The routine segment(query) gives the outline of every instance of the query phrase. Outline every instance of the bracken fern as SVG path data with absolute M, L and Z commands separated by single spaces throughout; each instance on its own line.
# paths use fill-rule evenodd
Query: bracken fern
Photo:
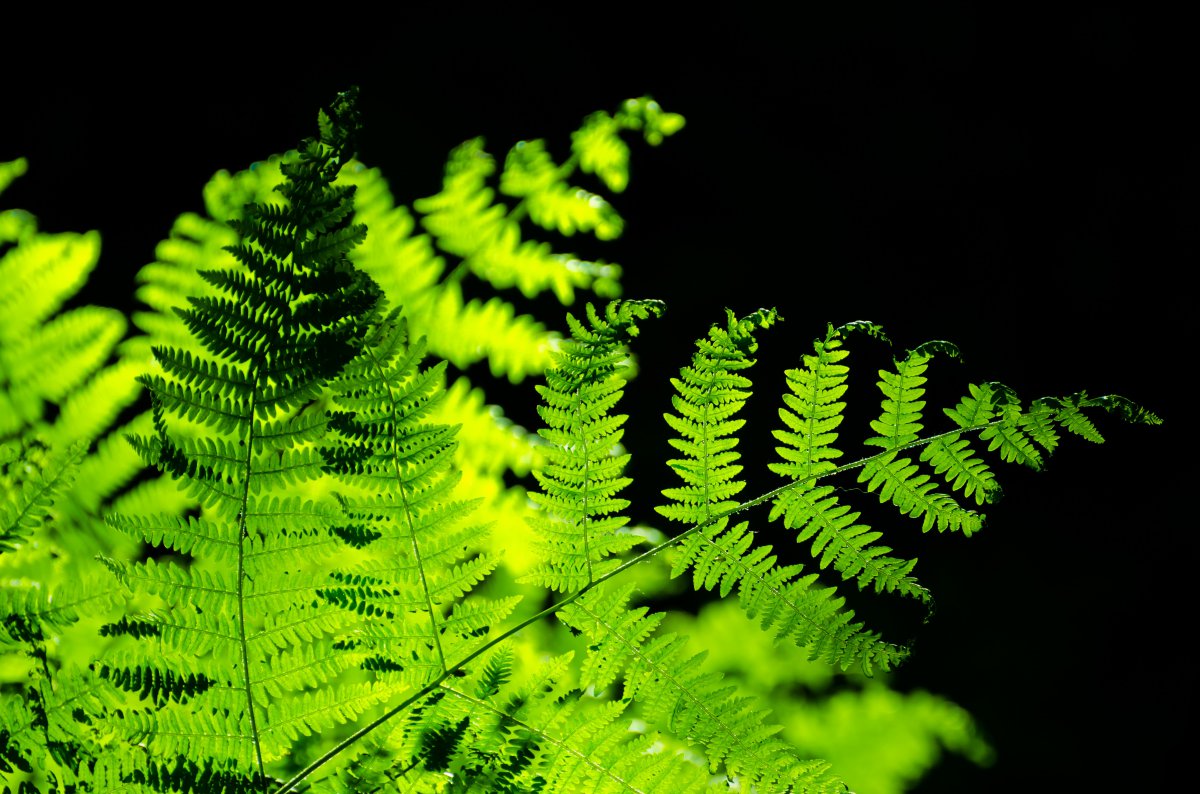
M 930 594 L 847 497 L 855 483 L 922 529 L 976 533 L 1000 489 L 993 459 L 1039 468 L 1066 432 L 1102 442 L 1089 413 L 1102 409 L 1131 422 L 1158 423 L 1155 416 L 1120 396 L 1043 398 L 1026 406 L 1001 383 L 972 384 L 939 429 L 926 430 L 929 361 L 958 349 L 940 340 L 915 347 L 879 373 L 880 415 L 862 429 L 858 456 L 845 453 L 851 336 L 887 338 L 870 322 L 831 326 L 785 377 L 773 490 L 747 497 L 739 444 L 760 334 L 780 321 L 774 308 L 712 326 L 679 374 L 666 423 L 676 455 L 659 514 L 680 526 L 675 536 L 630 525 L 625 420 L 620 404 L 643 323 L 664 313 L 660 301 L 613 300 L 568 316 L 565 337 L 516 316 L 507 301 L 464 302 L 460 283 L 469 276 L 570 302 L 579 289 L 614 298 L 619 270 L 524 239 L 522 225 L 607 239 L 621 232 L 621 218 L 606 200 L 567 181 L 577 169 L 619 193 L 628 181 L 627 130 L 656 144 L 683 124 L 647 98 L 586 119 L 561 166 L 536 139 L 512 148 L 500 173 L 477 139 L 452 153 L 441 192 L 414 205 L 429 237 L 411 236 L 415 216 L 394 205 L 380 176 L 352 159 L 359 113 L 351 90 L 319 115 L 319 136 L 254 171 L 217 177 L 208 192 L 211 217 L 183 216 L 140 280 L 147 305 L 112 377 L 140 367 L 152 408 L 130 427 L 129 445 L 165 476 L 117 497 L 130 468 L 105 439 L 113 408 L 76 422 L 120 332 L 78 346 L 54 329 L 65 287 L 29 287 L 37 299 L 0 329 L 6 407 L 0 564 L 32 554 L 42 536 L 96 531 L 98 514 L 144 549 L 91 544 L 110 576 L 78 554 L 49 555 L 3 585 L 3 651 L 29 678 L 4 684 L 0 721 L 0 778 L 16 791 L 691 792 L 737 788 L 767 792 L 843 792 L 836 770 L 789 743 L 761 696 L 720 671 L 649 604 L 660 557 L 697 589 L 736 596 L 741 612 L 793 652 L 836 669 L 891 670 L 909 654 L 848 610 L 842 583 L 930 603 Z M 497 376 L 543 377 L 536 438 L 495 419 L 465 381 L 446 388 L 447 370 L 487 358 Z M 13 328 L 80 353 L 66 374 L 31 371 Z M 83 662 L 52 650 L 66 631 L 97 641 Z M 72 477 L 113 462 L 111 482 L 71 487 Z M 49 426 L 40 414 L 43 400 L 82 401 Z M 505 472 L 533 472 L 536 490 L 498 485 Z M 803 562 L 784 562 L 777 534 L 801 542 Z M 32 226 L 9 218 L 5 241 L 31 241 Z M 508 548 L 533 548 L 535 563 L 504 565 Z M 944 728 L 957 716 L 927 703 L 920 712 Z M 100 389 L 120 406 L 132 383 Z M 28 281 L 36 274 L 20 263 L 4 265 Z M 23 167 L 0 168 L 0 187 Z

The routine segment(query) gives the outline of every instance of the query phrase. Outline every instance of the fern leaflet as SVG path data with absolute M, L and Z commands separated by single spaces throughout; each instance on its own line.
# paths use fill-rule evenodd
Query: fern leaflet
M 448 670 L 448 663 L 467 654 L 487 628 L 503 619 L 519 599 L 463 599 L 496 565 L 495 559 L 475 551 L 485 543 L 487 526 L 463 524 L 475 504 L 451 499 L 459 475 L 452 468 L 456 429 L 428 421 L 442 395 L 443 363 L 421 373 L 418 369 L 425 343 L 408 344 L 406 324 L 395 310 L 369 335 L 363 350 L 332 383 L 336 410 L 329 422 L 334 431 L 325 452 L 330 469 L 355 491 L 341 500 L 349 525 L 338 530 L 351 546 L 370 547 L 374 556 L 317 593 L 324 600 L 362 613 L 387 615 L 387 624 L 369 627 L 355 642 L 372 654 L 364 664 L 390 670 L 389 660 L 398 660 L 406 681 L 418 687 Z
M 627 354 L 623 342 L 638 333 L 637 321 L 662 314 L 662 305 L 655 301 L 616 301 L 609 303 L 602 318 L 589 303 L 586 314 L 587 325 L 568 314 L 572 335 L 554 355 L 555 366 L 546 373 L 546 384 L 537 388 L 545 403 L 538 410 L 546 426 L 537 432 L 546 442 L 547 465 L 535 474 L 542 490 L 529 496 L 542 510 L 531 519 L 542 560 L 524 578 L 563 593 L 577 591 L 614 568 L 618 562 L 608 558 L 635 546 L 639 537 L 617 532 L 629 519 L 616 514 L 629 504 L 616 496 L 631 481 L 621 475 L 629 456 L 618 449 L 626 416 L 608 413 L 622 397 L 624 380 L 621 374 Z
M 779 566 L 770 545 L 756 544 L 746 521 L 731 526 L 727 513 L 740 505 L 730 499 L 745 487 L 736 477 L 740 470 L 733 434 L 742 426 L 734 417 L 748 398 L 752 382 L 739 373 L 755 363 L 749 357 L 757 345 L 752 332 L 758 327 L 769 327 L 777 317 L 774 312 L 761 311 L 739 321 L 729 312 L 726 328 L 712 326 L 707 339 L 700 339 L 691 367 L 684 367 L 681 378 L 673 381 L 679 394 L 672 401 L 680 415 L 666 415 L 667 422 L 684 437 L 670 442 L 689 457 L 670 462 L 686 484 L 684 488 L 667 489 L 663 493 L 676 502 L 657 509 L 666 517 L 695 525 L 676 540 L 679 548 L 671 574 L 677 576 L 692 568 L 694 587 L 718 588 L 723 598 L 737 586 L 742 607 L 780 637 L 789 637 L 809 649 L 814 658 L 823 658 L 843 666 L 859 663 L 869 670 L 877 664 L 887 669 L 906 656 L 906 651 L 882 642 L 877 634 L 864 631 L 862 624 L 853 622 L 853 613 L 841 609 L 844 602 L 832 589 L 816 586 L 816 575 L 804 575 L 801 566 Z M 814 460 L 833 456 L 830 451 L 810 452 Z

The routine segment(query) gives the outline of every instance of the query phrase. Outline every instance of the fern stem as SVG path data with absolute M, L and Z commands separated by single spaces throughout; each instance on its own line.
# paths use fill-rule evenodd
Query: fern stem
M 243 491 L 238 519 L 237 596 L 239 613 L 238 634 L 250 723 L 260 778 L 265 789 L 266 777 L 259 732 L 257 727 L 256 706 L 252 689 L 246 623 L 244 585 L 246 577 L 245 564 L 245 544 L 247 537 L 247 515 L 249 504 L 250 476 L 253 452 L 254 424 L 251 420 L 246 441 L 246 453 Z M 248 416 L 253 417 L 258 388 L 251 393 Z M 254 370 L 254 383 L 258 386 L 258 368 L 257 363 Z
M 490 649 L 512 637 L 522 630 L 574 602 L 604 582 L 678 544 L 692 535 L 721 520 L 769 501 L 798 486 L 823 477 L 828 477 L 863 467 L 876 460 L 903 450 L 926 445 L 951 435 L 975 432 L 1004 423 L 1004 419 L 1000 418 L 986 423 L 965 428 L 961 427 L 926 438 L 913 441 L 840 466 L 832 470 L 790 482 L 719 513 L 621 564 L 559 601 L 528 617 L 477 648 L 406 699 L 338 743 L 283 784 L 272 794 L 286 794 L 336 756 L 441 686 L 446 679 Z
M 588 529 L 588 507 L 590 492 L 590 483 L 588 476 L 590 465 L 589 451 L 586 438 L 582 441 L 584 465 L 583 473 L 583 480 L 587 485 L 582 498 L 583 509 L 582 514 L 584 550 L 587 573 L 589 585 L 594 581 L 594 575 L 590 547 L 590 533 Z M 575 412 L 576 417 L 582 424 L 581 413 L 581 406 L 577 404 Z

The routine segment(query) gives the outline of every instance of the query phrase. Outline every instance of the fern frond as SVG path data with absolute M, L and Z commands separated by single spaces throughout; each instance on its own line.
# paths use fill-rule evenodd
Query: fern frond
M 27 790 L 26 774 L 41 782 L 52 781 L 68 790 L 83 783 L 106 740 L 105 714 L 116 702 L 111 687 L 76 661 L 74 625 L 103 614 L 117 603 L 118 595 L 107 582 L 71 577 L 70 561 L 53 562 L 63 552 L 50 540 L 55 500 L 73 481 L 86 446 L 82 442 L 61 453 L 28 443 L 0 445 L 0 461 L 5 464 L 0 481 L 0 566 L 6 567 L 17 556 L 17 570 L 6 573 L 0 589 L 0 663 L 16 676 L 6 682 L 0 703 L 0 781 L 6 789 Z M 50 559 L 49 565 L 25 565 L 21 559 L 26 548 L 40 547 Z
M 109 629 L 161 647 L 157 663 L 147 655 L 123 657 L 104 668 L 108 679 L 147 696 L 158 708 L 133 708 L 123 722 L 131 739 L 141 738 L 164 769 L 189 752 L 216 761 L 214 769 L 262 785 L 268 763 L 290 754 L 299 738 L 342 724 L 389 695 L 391 687 L 353 680 L 352 671 L 363 656 L 338 641 L 360 629 L 354 619 L 319 597 L 333 558 L 354 548 L 353 538 L 339 530 L 337 509 L 302 498 L 296 489 L 323 477 L 325 461 L 316 447 L 329 421 L 309 405 L 357 353 L 374 315 L 379 289 L 346 258 L 365 231 L 353 222 L 353 188 L 332 184 L 345 158 L 351 112 L 344 108 L 321 139 L 306 140 L 298 157 L 281 165 L 284 180 L 276 192 L 285 202 L 251 206 L 230 224 L 237 234 L 228 249 L 233 262 L 198 274 L 209 290 L 176 312 L 192 338 L 181 348 L 162 344 L 154 349 L 159 370 L 143 378 L 153 397 L 152 435 L 132 437 L 136 449 L 202 502 L 201 515 L 184 520 L 169 514 L 141 518 L 113 516 L 111 525 L 158 547 L 185 555 L 186 568 L 171 558 L 133 563 L 104 558 L 105 565 L 130 589 L 166 609 Z M 167 660 L 190 654 L 195 662 L 163 668 Z
M 551 289 L 562 304 L 571 304 L 578 289 L 590 290 L 600 297 L 613 298 L 619 294 L 620 266 L 554 250 L 549 244 L 524 238 L 520 223 L 526 219 L 535 226 L 565 235 L 588 232 L 605 241 L 621 234 L 623 221 L 605 198 L 568 182 L 575 169 L 601 174 L 611 189 L 620 191 L 628 181 L 628 148 L 619 137 L 623 130 L 639 130 L 654 144 L 683 127 L 682 117 L 665 112 L 649 98 L 627 101 L 615 116 L 595 114 L 573 138 L 571 159 L 560 165 L 552 160 L 542 139 L 521 141 L 509 150 L 498 180 L 499 193 L 516 200 L 511 208 L 497 200 L 497 191 L 489 184 L 497 171 L 496 161 L 485 151 L 483 138 L 471 139 L 455 149 L 448 158 L 441 192 L 413 203 L 423 225 L 442 250 L 462 261 L 437 288 L 426 295 L 392 299 L 409 307 L 415 332 L 429 337 L 431 351 L 462 367 L 487 356 L 494 374 L 503 375 L 515 382 L 550 365 L 549 353 L 559 336 L 527 316 L 517 317 L 513 306 L 505 300 L 464 303 L 458 282 L 469 272 L 497 288 L 516 286 L 529 298 Z M 514 317 L 527 333 L 498 339 L 481 333 L 467 345 L 445 330 L 474 322 L 469 312 L 494 314 L 488 331 L 510 327 Z M 616 157 L 602 153 L 615 150 Z
M 80 289 L 98 261 L 100 246 L 99 234 L 49 234 L 38 231 L 33 217 L 22 213 L 5 213 L 20 222 L 12 231 L 15 244 L 0 257 L 0 438 L 17 435 L 36 425 L 53 445 L 64 446 L 77 441 L 91 441 L 106 428 L 114 415 L 133 400 L 126 373 L 104 366 L 126 328 L 125 318 L 115 310 L 88 305 L 59 312 L 65 302 Z M 53 424 L 45 421 L 46 403 L 57 404 L 60 416 Z
M 14 180 L 25 174 L 28 168 L 28 161 L 23 157 L 8 161 L 0 162 L 0 193 L 3 193 Z
M 741 606 L 765 628 L 809 648 L 812 655 L 844 666 L 860 662 L 869 671 L 876 663 L 888 669 L 907 653 L 887 644 L 852 620 L 853 613 L 840 611 L 844 601 L 831 589 L 815 586 L 816 575 L 804 575 L 801 566 L 779 566 L 771 546 L 756 544 L 746 522 L 731 526 L 727 513 L 738 504 L 731 498 L 742 490 L 734 434 L 742 422 L 733 418 L 750 394 L 751 382 L 741 373 L 755 362 L 748 357 L 757 347 L 752 331 L 775 322 L 776 313 L 761 311 L 739 321 L 729 312 L 726 328 L 713 327 L 675 386 L 680 393 L 672 402 L 681 415 L 667 415 L 668 423 L 683 436 L 670 442 L 690 458 L 670 461 L 687 485 L 663 491 L 676 502 L 657 509 L 666 517 L 694 524 L 679 540 L 671 575 L 678 576 L 691 569 L 695 588 L 718 588 L 722 598 L 738 588 Z M 832 546 L 841 552 L 841 569 L 856 573 L 868 568 L 876 580 L 900 587 L 908 568 L 900 571 L 876 550 L 864 550 L 865 544 L 879 535 L 866 535 L 827 503 L 818 506 L 830 509 L 831 515 L 801 514 L 799 496 L 782 496 L 771 518 L 791 509 L 788 526 L 801 529 L 801 541 L 823 528 L 816 541 L 817 547 Z M 841 405 L 833 402 L 842 389 L 833 328 L 826 343 L 831 352 L 821 376 L 833 381 L 816 386 L 821 395 L 804 401 L 794 396 L 789 403 L 803 416 L 815 423 L 814 405 L 826 415 L 814 431 L 793 414 L 783 413 L 797 431 L 807 430 L 822 446 L 810 444 L 799 453 L 791 454 L 792 464 L 776 465 L 781 473 L 800 471 L 811 479 L 812 471 L 840 453 L 829 448 Z M 783 440 L 802 440 L 801 436 L 776 433 Z M 802 385 L 805 380 L 798 371 L 790 380 Z M 802 495 L 808 488 L 794 488 Z M 835 555 L 827 554 L 825 564 Z
M 655 146 L 682 129 L 685 123 L 682 115 L 665 112 L 650 96 L 627 100 L 613 116 L 601 110 L 590 115 L 579 130 L 572 134 L 572 153 L 579 161 L 581 171 L 597 175 L 613 192 L 622 192 L 628 184 L 629 174 L 628 166 L 629 150 L 619 133 L 623 130 L 641 131 L 646 141 Z
M 844 669 L 857 664 L 869 675 L 877 667 L 887 671 L 908 657 L 909 649 L 884 642 L 878 633 L 867 630 L 861 622 L 854 622 L 855 612 L 844 608 L 845 599 L 837 595 L 835 589 L 818 584 L 816 574 L 805 574 L 801 565 L 780 566 L 769 545 L 756 545 L 746 521 L 728 527 L 726 518 L 691 533 L 677 554 L 672 570 L 672 576 L 679 576 L 691 567 L 694 587 L 710 589 L 719 586 L 722 598 L 737 588 L 741 606 L 750 618 L 757 619 L 762 629 L 807 648 L 812 659 L 821 659 Z
M 124 771 L 121 767 L 97 769 L 93 782 L 97 794 L 151 794 L 155 792 L 221 792 L 225 794 L 256 794 L 262 790 L 263 783 L 258 777 L 228 770 L 212 760 L 197 761 L 194 756 L 185 753 L 166 761 L 153 761 L 136 765 Z
M 551 659 L 530 672 L 514 673 L 512 655 L 498 650 L 474 673 L 441 685 L 416 709 L 403 730 L 403 742 L 391 769 L 353 768 L 342 774 L 348 791 L 366 791 L 367 781 L 384 777 L 396 791 L 422 791 L 439 774 L 451 777 L 457 790 L 520 794 L 531 791 L 571 794 L 581 791 L 668 794 L 709 790 L 705 769 L 679 752 L 663 747 L 657 735 L 637 729 L 625 713 L 626 703 L 601 701 L 572 687 L 569 672 L 570 653 Z
M 618 514 L 629 502 L 616 496 L 631 480 L 620 476 L 629 456 L 618 450 L 625 416 L 608 414 L 622 396 L 625 341 L 638 333 L 637 321 L 662 314 L 662 305 L 655 301 L 610 302 L 602 318 L 589 303 L 586 312 L 587 325 L 568 314 L 572 335 L 554 355 L 555 366 L 546 373 L 546 385 L 537 387 L 543 401 L 538 410 L 546 426 L 537 432 L 549 445 L 544 449 L 548 465 L 534 473 L 542 490 L 529 496 L 542 509 L 532 522 L 542 560 L 524 578 L 555 590 L 570 592 L 586 586 L 616 564 L 610 557 L 634 546 L 638 538 L 616 532 L 629 520 Z
M 856 578 L 860 588 L 872 586 L 878 591 L 895 591 L 927 602 L 930 594 L 910 575 L 917 561 L 892 557 L 888 546 L 873 545 L 882 535 L 858 520 L 862 514 L 841 503 L 835 487 L 818 483 L 817 479 L 834 471 L 843 452 L 834 446 L 843 417 L 848 367 L 843 363 L 849 354 L 842 345 L 847 335 L 860 332 L 882 338 L 882 330 L 871 323 L 856 322 L 837 328 L 829 325 L 825 338 L 814 341 L 814 354 L 803 356 L 804 367 L 786 371 L 786 381 L 790 392 L 783 395 L 785 407 L 778 412 L 788 430 L 774 430 L 774 437 L 785 445 L 775 448 L 785 462 L 771 464 L 770 469 L 796 482 L 775 500 L 770 519 L 783 518 L 785 527 L 796 530 L 798 542 L 811 541 L 811 552 L 822 568 L 832 565 L 846 579 Z
M 1025 427 L 1019 399 L 1014 391 L 999 383 L 988 383 L 980 386 L 970 385 L 968 397 L 964 397 L 955 411 L 946 413 L 962 427 L 984 425 L 979 435 L 980 441 L 988 441 L 988 451 L 997 451 L 1004 462 L 1017 463 L 1039 471 L 1043 466 L 1042 456 L 1035 446 Z
M 62 455 L 50 457 L 43 467 L 33 464 L 29 459 L 29 453 L 10 443 L 2 450 L 20 474 L 3 485 L 11 494 L 0 506 L 0 554 L 14 550 L 33 532 L 43 527 L 48 518 L 54 501 L 72 485 L 76 476 L 78 464 L 86 449 L 81 445 L 76 445 Z
M 893 651 L 871 635 L 858 635 L 861 625 L 847 622 L 850 616 L 834 617 L 842 599 L 829 599 L 833 591 L 811 586 L 814 577 L 800 578 L 800 567 L 776 567 L 771 546 L 755 545 L 745 522 L 732 526 L 722 514 L 738 504 L 732 498 L 743 489 L 734 434 L 743 422 L 732 417 L 743 407 L 753 385 L 740 373 L 755 363 L 749 356 L 757 347 L 753 331 L 771 326 L 777 313 L 762 310 L 740 320 L 727 311 L 727 328 L 712 326 L 707 339 L 701 339 L 691 366 L 683 368 L 672 403 L 680 415 L 664 415 L 671 427 L 682 436 L 670 442 L 690 457 L 669 462 L 687 485 L 662 491 L 675 503 L 656 509 L 664 516 L 698 526 L 680 545 L 671 575 L 677 576 L 692 567 L 694 587 L 719 588 L 723 598 L 738 586 L 742 606 L 753 616 L 761 616 L 763 625 L 804 645 L 814 642 L 813 653 L 845 665 L 860 661 L 869 667 L 872 656 L 885 666 L 894 662 Z M 799 541 L 815 535 L 814 555 L 824 548 L 823 566 L 836 558 L 845 576 L 856 574 L 885 586 L 904 587 L 910 568 L 881 557 L 883 550 L 865 547 L 879 534 L 869 534 L 830 502 L 811 504 L 804 497 L 825 498 L 827 493 L 797 487 L 781 497 L 771 517 L 787 511 L 787 526 L 800 529 Z M 841 390 L 833 329 L 826 343 L 830 360 L 825 361 L 817 404 L 827 415 L 822 425 L 806 426 L 793 413 L 781 412 L 796 429 L 818 438 L 822 446 L 808 444 L 802 466 L 777 465 L 782 474 L 802 471 L 808 478 L 838 452 L 827 446 L 837 434 L 828 433 L 841 419 L 835 415 L 841 404 L 830 402 Z M 815 422 L 813 401 L 790 396 L 790 403 L 811 422 Z M 796 435 L 777 433 L 781 440 L 800 439 Z M 797 371 L 794 382 L 803 380 Z
M 587 636 L 591 644 L 582 672 L 581 685 L 600 691 L 612 684 L 618 675 L 623 675 L 622 698 L 637 703 L 650 723 L 702 747 L 713 772 L 723 767 L 726 773 L 741 780 L 743 785 L 770 791 L 810 791 L 841 790 L 822 763 L 803 760 L 773 736 L 779 729 L 765 721 L 768 711 L 751 697 L 746 696 L 721 675 L 704 669 L 704 654 L 686 655 L 684 638 L 671 634 L 652 637 L 663 615 L 647 613 L 647 608 L 630 608 L 628 602 L 633 590 L 632 585 L 617 589 L 599 588 L 564 608 L 558 615 L 571 627 Z
M 753 331 L 770 327 L 778 318 L 777 311 L 761 310 L 739 320 L 727 309 L 727 327 L 712 326 L 706 339 L 699 339 L 691 366 L 681 368 L 681 378 L 671 380 L 678 394 L 671 398 L 677 414 L 664 414 L 664 420 L 681 436 L 670 440 L 671 445 L 685 454 L 686 458 L 669 460 L 668 464 L 685 483 L 683 488 L 668 488 L 662 493 L 674 502 L 655 509 L 663 516 L 683 523 L 704 524 L 736 503 L 733 499 L 744 487 L 744 481 L 738 480 L 740 453 L 736 452 L 737 439 L 734 435 L 745 423 L 735 417 L 750 396 L 751 381 L 739 373 L 756 363 L 748 356 L 758 348 Z
M 976 512 L 962 508 L 952 496 L 940 492 L 930 476 L 919 472 L 919 467 L 909 457 L 900 455 L 899 451 L 917 441 L 923 428 L 921 423 L 926 379 L 924 374 L 933 355 L 939 352 L 954 357 L 958 356 L 957 348 L 946 342 L 929 342 L 911 351 L 903 361 L 897 360 L 895 372 L 881 371 L 878 385 L 884 396 L 882 416 L 869 425 L 878 435 L 867 438 L 865 444 L 882 447 L 890 453 L 869 461 L 859 474 L 859 482 L 865 482 L 869 492 L 878 492 L 881 503 L 890 501 L 903 513 L 922 520 L 922 530 L 961 531 L 968 536 L 982 527 L 982 517 Z M 960 467 L 984 477 L 980 461 L 972 465 L 970 460 L 959 459 Z M 970 479 L 962 479 L 964 489 Z
M 419 365 L 425 350 L 424 340 L 409 344 L 406 322 L 395 309 L 372 331 L 361 352 L 331 384 L 335 411 L 329 420 L 334 433 L 325 455 L 330 469 L 359 492 L 341 501 L 353 534 L 375 551 L 375 561 L 355 568 L 338 586 L 323 588 L 319 596 L 348 610 L 387 615 L 389 625 L 369 628 L 359 638 L 372 653 L 372 663 L 397 659 L 406 670 L 405 680 L 419 687 L 466 652 L 467 645 L 510 612 L 518 599 L 464 599 L 495 566 L 497 562 L 481 551 L 487 528 L 463 524 L 474 505 L 452 499 L 459 475 L 452 468 L 456 429 L 429 422 L 442 396 L 444 363 L 420 372 Z M 417 659 L 431 659 L 432 663 L 412 664 Z

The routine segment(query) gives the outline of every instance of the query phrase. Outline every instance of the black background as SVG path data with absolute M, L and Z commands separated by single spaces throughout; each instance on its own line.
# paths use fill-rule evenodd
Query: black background
M 1185 398 L 1191 386 L 1199 144 L 1190 117 L 1196 73 L 1183 23 L 1114 5 L 1028 14 L 967 7 L 883 10 L 850 5 L 771 18 L 744 11 L 720 20 L 568 19 L 418 15 L 315 23 L 328 39 L 314 56 L 282 43 L 292 25 L 192 18 L 138 36 L 14 26 L 14 43 L 3 56 L 0 158 L 27 156 L 32 169 L 4 195 L 4 205 L 33 211 L 47 231 L 100 229 L 104 254 L 83 299 L 130 308 L 131 278 L 180 211 L 201 209 L 200 188 L 217 168 L 236 170 L 313 134 L 316 108 L 352 82 L 361 86 L 365 126 L 360 158 L 382 169 L 401 203 L 436 192 L 446 151 L 480 133 L 499 157 L 517 139 L 542 136 L 562 159 L 569 133 L 587 113 L 647 92 L 689 121 L 685 130 L 656 149 L 635 143 L 631 188 L 613 199 L 628 231 L 613 245 L 573 238 L 559 247 L 624 264 L 626 295 L 666 300 L 667 317 L 646 326 L 638 349 L 642 372 L 628 399 L 636 518 L 650 521 L 655 489 L 668 486 L 658 415 L 667 408 L 666 375 L 689 356 L 689 341 L 731 309 L 776 305 L 787 321 L 765 334 L 745 442 L 752 486 L 766 487 L 781 374 L 830 323 L 869 318 L 884 325 L 900 350 L 937 337 L 959 343 L 966 363 L 936 364 L 931 374 L 955 384 L 939 405 L 954 399 L 964 380 L 1003 380 L 1027 398 L 1078 391 L 1124 393 L 1165 417 L 1163 428 L 1130 428 L 1103 421 L 1105 447 L 1070 439 L 1043 474 L 1002 469 L 1007 494 L 975 539 L 926 535 L 881 512 L 899 550 L 922 557 L 917 572 L 938 598 L 938 612 L 927 626 L 907 626 L 905 615 L 880 615 L 917 636 L 916 654 L 893 681 L 946 695 L 975 714 L 1000 754 L 996 766 L 984 771 L 952 758 L 921 783 L 920 791 L 1152 791 L 1174 780 L 1189 755 L 1194 693 L 1192 592 L 1196 519 L 1182 505 L 1197 477 L 1195 424 Z M 868 344 L 858 386 L 869 390 L 874 363 Z

